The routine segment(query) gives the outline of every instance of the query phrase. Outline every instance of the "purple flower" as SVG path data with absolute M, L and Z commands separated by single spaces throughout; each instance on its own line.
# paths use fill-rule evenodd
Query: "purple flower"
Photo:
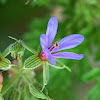
M 48 23 L 47 28 L 46 34 L 41 34 L 40 38 L 40 42 L 42 49 L 43 50 L 41 54 L 43 58 L 48 58 L 50 63 L 53 65 L 55 65 L 56 61 L 55 57 L 56 58 L 60 58 L 69 59 L 79 60 L 83 58 L 85 56 L 82 54 L 78 54 L 71 52 L 57 52 L 59 51 L 67 49 L 73 48 L 77 46 L 83 42 L 84 38 L 84 36 L 79 34 L 73 34 L 65 37 L 58 42 L 55 42 L 55 43 L 51 45 L 51 44 L 53 41 L 57 32 L 58 24 L 57 18 L 55 17 L 51 17 Z

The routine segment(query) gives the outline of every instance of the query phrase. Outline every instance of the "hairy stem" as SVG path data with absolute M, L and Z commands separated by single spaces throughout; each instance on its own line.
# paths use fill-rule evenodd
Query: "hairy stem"
M 21 74 L 19 74 L 15 76 L 10 83 L 11 84 L 7 84 L 5 88 L 2 90 L 1 94 L 3 95 L 15 84 L 13 83 L 17 83 L 15 82 L 19 79 L 20 75 Z
M 22 68 L 23 67 L 22 60 L 21 58 L 18 58 L 19 68 Z

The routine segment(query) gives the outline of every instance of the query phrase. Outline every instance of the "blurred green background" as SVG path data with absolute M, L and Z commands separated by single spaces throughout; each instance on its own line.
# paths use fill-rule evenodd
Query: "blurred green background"
M 50 17 L 55 16 L 57 17 L 59 23 L 58 27 L 58 31 L 56 36 L 55 41 L 57 40 L 58 41 L 64 37 L 71 34 L 80 34 L 85 36 L 85 38 L 84 42 L 80 45 L 72 49 L 66 51 L 70 51 L 81 54 L 84 54 L 84 58 L 82 60 L 78 61 L 73 60 L 61 59 L 60 60 L 70 67 L 72 71 L 71 73 L 65 69 L 60 70 L 50 67 L 50 77 L 48 85 L 46 86 L 47 90 L 48 88 L 49 96 L 55 100 L 100 100 L 100 47 L 100 0 L 28 0 L 15 0 L 0 0 L 0 47 L 1 53 L 10 43 L 15 42 L 7 37 L 9 36 L 9 35 L 23 40 L 32 47 L 36 49 L 37 49 L 40 43 L 39 38 L 42 33 L 46 33 L 47 24 Z M 41 67 L 35 70 L 36 74 L 35 77 L 42 85 L 42 69 Z M 25 52 L 24 59 L 28 58 L 32 54 L 26 50 Z M 8 79 L 4 76 L 4 80 Z

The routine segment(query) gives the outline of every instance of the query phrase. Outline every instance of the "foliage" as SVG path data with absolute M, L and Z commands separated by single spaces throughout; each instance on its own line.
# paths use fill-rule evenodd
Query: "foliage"
M 100 20 L 100 16 L 98 12 L 100 10 L 99 5 L 100 2 L 96 0 L 91 0 L 93 1 L 87 0 L 83 0 L 85 1 L 79 0 L 75 1 L 71 0 L 56 0 L 56 6 L 60 6 L 65 9 L 63 9 L 62 16 L 65 17 L 59 25 L 58 33 L 56 39 L 54 40 L 60 40 L 61 38 L 66 36 L 66 35 L 79 33 L 85 36 L 85 40 L 82 45 L 78 46 L 78 48 L 75 48 L 71 50 L 67 50 L 69 51 L 80 52 L 85 54 L 84 60 L 82 60 L 78 62 L 67 60 L 68 61 L 60 59 L 72 69 L 72 75 L 75 77 L 74 82 L 78 82 L 79 85 L 84 84 L 83 78 L 84 74 L 88 75 L 87 71 L 92 70 L 90 59 L 93 59 L 94 63 L 96 62 L 94 61 L 98 61 L 100 60 L 100 56 L 99 52 L 100 48 L 99 49 L 100 42 L 100 38 L 99 40 L 100 35 L 99 32 L 100 32 L 99 28 L 100 24 L 98 23 Z M 67 73 L 68 75 L 63 76 L 63 80 L 61 77 L 62 77 L 61 71 L 59 71 L 59 78 L 56 78 L 56 80 L 54 83 L 54 76 L 58 76 L 58 72 L 57 70 L 50 69 L 50 71 L 52 70 L 53 72 L 50 72 L 53 74 L 50 74 L 51 79 L 49 84 L 55 84 L 55 86 L 51 88 L 48 86 L 49 91 L 50 91 L 53 93 L 49 94 L 56 100 L 64 100 L 64 98 L 68 98 L 68 100 L 73 100 L 70 96 L 70 94 L 60 94 L 58 94 L 62 92 L 65 93 L 68 91 L 66 90 L 62 90 L 64 86 L 66 89 L 69 87 L 73 87 L 69 90 L 69 93 L 73 94 L 74 89 L 75 89 L 71 83 L 73 78 Z M 27 43 L 35 47 L 38 44 L 33 44 L 33 40 L 36 40 L 36 38 L 34 38 L 34 34 L 36 37 L 36 35 L 38 36 L 43 33 L 45 33 L 46 27 L 45 28 L 48 19 L 46 16 L 43 18 L 38 18 L 40 19 L 35 18 L 31 23 L 29 29 L 31 31 L 25 34 L 24 35 L 24 39 L 29 42 Z M 65 80 L 65 82 L 63 83 L 70 82 L 69 84 L 60 85 L 62 84 L 57 85 L 58 82 L 59 84 L 58 80 L 61 81 Z M 55 87 L 59 87 L 59 91 L 58 89 L 54 89 L 56 90 L 56 93 L 51 91 L 55 91 L 52 89 Z M 93 53 L 92 49 L 96 48 L 96 51 Z M 89 54 L 90 55 L 91 55 L 94 54 L 93 57 L 94 58 L 90 58 Z M 65 73 L 67 72 L 62 70 L 63 75 Z M 39 41 L 36 42 L 39 44 Z M 55 95 L 58 95 L 56 98 Z M 44 25 L 41 24 L 45 23 L 44 24 Z M 66 97 L 63 96 L 67 95 L 66 96 Z M 94 65 L 93 67 L 95 67 Z M 95 74 L 97 74 L 96 72 Z M 66 78 L 67 76 L 67 80 Z M 97 93 L 99 93 L 98 91 Z M 75 100 L 75 98 L 73 99 Z M 88 100 L 88 98 L 86 99 Z M 91 98 L 90 100 L 92 100 Z M 52 9 L 51 10 L 52 12 Z M 70 86 L 69 85 L 70 83 Z
M 49 78 L 49 82 L 47 86 L 46 86 L 49 92 L 49 96 L 55 100 L 65 100 L 66 98 L 69 100 L 79 100 L 79 93 L 78 89 L 82 90 L 80 93 L 83 94 L 83 90 L 81 86 L 87 83 L 90 84 L 95 83 L 91 89 L 89 89 L 87 94 L 85 100 L 95 100 L 93 99 L 99 100 L 100 98 L 100 94 L 99 96 L 100 90 L 100 71 L 99 73 L 100 67 L 99 69 L 100 63 L 100 52 L 99 54 L 100 48 L 100 11 L 100 1 L 98 0 L 46 0 L 30 0 L 30 2 L 26 5 L 25 4 L 26 0 L 22 0 L 17 3 L 13 5 L 13 3 L 12 4 L 16 9 L 14 9 L 15 14 L 11 13 L 9 14 L 11 18 L 8 24 L 9 25 L 14 14 L 20 16 L 20 20 L 18 19 L 12 24 L 16 24 L 17 20 L 19 23 L 22 19 L 23 21 L 20 27 L 21 27 L 22 30 L 24 25 L 26 28 L 24 21 L 28 20 L 28 22 L 31 22 L 26 26 L 28 26 L 28 30 L 23 30 L 25 31 L 23 35 L 22 38 L 26 42 L 22 41 L 23 45 L 26 49 L 23 58 L 24 63 L 24 67 L 31 67 L 26 64 L 30 61 L 34 68 L 33 62 L 29 59 L 33 60 L 34 49 L 40 52 L 40 45 L 39 38 L 42 33 L 46 33 L 46 29 L 47 23 L 52 13 L 55 9 L 56 7 L 56 11 L 53 16 L 55 16 L 59 19 L 60 16 L 59 26 L 56 38 L 54 39 L 57 40 L 57 41 L 66 36 L 71 34 L 75 34 L 77 33 L 85 36 L 85 39 L 83 43 L 76 48 L 66 51 L 69 51 L 77 53 L 84 53 L 84 57 L 85 58 L 80 61 L 57 59 L 64 63 L 63 67 L 62 65 L 61 67 L 59 63 L 57 66 L 54 66 L 49 65 L 49 74 L 50 74 Z M 16 89 L 17 87 L 20 88 L 20 86 L 19 85 L 24 83 L 25 80 L 25 83 L 25 84 L 21 89 L 21 100 L 22 98 L 25 100 L 30 100 L 33 98 L 36 100 L 38 99 L 32 95 L 33 91 L 29 92 L 29 87 L 27 84 L 29 80 L 31 76 L 34 76 L 27 71 L 23 73 L 24 77 L 20 77 L 18 81 L 14 82 L 14 84 L 9 86 L 11 86 L 10 90 L 7 88 L 8 93 L 6 95 L 8 96 L 2 96 L 7 99 L 8 98 L 13 98 L 13 96 L 9 97 L 13 90 L 16 91 L 12 94 L 15 95 L 17 94 L 15 93 L 19 93 L 19 89 Z M 41 67 L 38 68 L 33 71 L 37 74 L 36 75 L 35 79 L 42 84 L 43 80 L 42 79 L 43 75 L 42 74 Z M 25 12 L 27 10 L 23 10 L 24 14 L 18 13 L 16 12 L 21 12 L 17 9 L 22 9 L 22 8 L 17 5 L 20 4 L 20 3 L 26 6 L 23 8 L 24 9 L 28 8 L 32 9 L 36 9 L 36 13 L 35 11 Z M 6 59 L 5 63 L 8 62 L 10 66 L 5 66 L 8 68 L 12 68 L 11 66 L 16 66 L 10 64 L 12 63 L 8 61 L 8 58 L 4 58 L 10 53 L 7 50 L 8 54 L 5 56 L 6 52 L 4 53 L 3 52 L 0 54 L 4 54 L 4 55 L 3 59 Z M 66 65 L 71 69 L 71 73 L 64 69 L 60 69 L 64 67 L 64 65 Z M 6 7 L 6 2 L 10 2 L 7 0 L 0 0 L 0 5 L 4 5 L 4 3 Z M 56 15 L 57 9 L 61 8 L 63 9 L 61 13 L 61 15 L 57 14 Z M 48 12 L 45 11 L 41 12 L 40 10 L 41 8 L 45 8 Z M 26 15 L 32 16 L 31 21 L 30 21 Z M 3 82 L 5 85 L 5 80 L 8 80 L 8 77 L 5 77 Z M 11 82 L 13 83 L 14 77 L 13 77 Z M 41 90 L 42 88 L 41 86 L 41 89 L 37 90 L 37 92 Z M 59 69 L 55 69 L 52 67 L 55 67 Z M 26 16 L 27 17 L 25 20 L 24 16 Z M 23 79 L 24 80 L 22 83 L 21 79 Z M 3 86 L 3 90 L 4 88 L 6 86 Z M 42 62 L 38 63 L 40 65 L 41 63 Z M 17 30 L 16 28 L 16 32 L 18 32 Z M 25 73 L 27 72 L 27 76 Z M 13 8 L 12 10 L 9 11 L 13 11 Z M 32 85 L 31 83 L 30 88 Z M 34 88 L 34 84 L 33 87 L 31 88 Z M 9 18 L 9 16 L 6 17 Z M 24 43 L 27 42 L 27 46 L 26 43 Z M 58 67 L 59 64 L 60 67 Z M 40 86 L 40 84 L 37 85 Z M 39 49 L 36 48 L 38 47 Z

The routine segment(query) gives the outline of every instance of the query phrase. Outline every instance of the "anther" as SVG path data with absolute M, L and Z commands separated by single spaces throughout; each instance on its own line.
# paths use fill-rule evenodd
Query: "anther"
M 59 46 L 58 42 L 56 42 L 53 44 L 55 45 L 53 46 L 58 48 Z

